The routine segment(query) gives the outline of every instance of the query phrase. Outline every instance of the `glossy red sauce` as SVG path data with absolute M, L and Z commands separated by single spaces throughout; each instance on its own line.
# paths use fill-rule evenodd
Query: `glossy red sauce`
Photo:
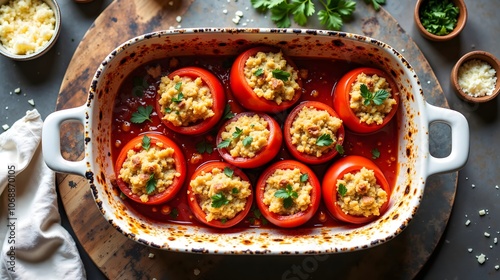
M 170 59 L 160 60 L 149 63 L 138 68 L 125 79 L 121 86 L 114 105 L 111 141 L 114 145 L 112 149 L 112 160 L 115 162 L 120 150 L 129 140 L 142 133 L 152 131 L 166 135 L 178 144 L 184 152 L 187 160 L 188 174 L 183 188 L 174 199 L 164 204 L 155 206 L 140 204 L 127 199 L 123 194 L 125 204 L 132 210 L 155 222 L 196 224 L 198 226 L 205 226 L 198 222 L 188 207 L 186 197 L 186 189 L 192 174 L 197 167 L 204 162 L 212 160 L 222 160 L 215 148 L 212 153 L 199 153 L 196 146 L 205 143 L 215 147 L 215 135 L 223 120 L 211 131 L 201 136 L 185 136 L 172 132 L 163 125 L 154 110 L 151 116 L 151 120 L 140 124 L 129 123 L 132 114 L 141 106 L 154 105 L 157 87 L 160 77 L 155 77 L 158 71 L 152 77 L 149 73 L 153 73 L 152 69 L 161 69 L 161 75 L 167 75 L 177 68 L 196 65 L 210 70 L 222 81 L 233 113 L 244 111 L 242 107 L 233 100 L 228 84 L 229 72 L 233 57 L 178 57 L 178 64 L 175 68 L 170 68 Z M 395 117 L 385 128 L 373 134 L 365 135 L 355 134 L 346 129 L 344 144 L 345 155 L 360 155 L 371 159 L 382 169 L 390 185 L 394 188 L 398 170 L 397 157 L 398 143 L 397 139 L 398 121 Z M 308 70 L 307 78 L 303 82 L 304 92 L 300 101 L 309 100 L 319 100 L 331 106 L 333 88 L 342 75 L 351 69 L 361 66 L 344 61 L 318 60 L 292 58 L 299 68 Z M 302 227 L 335 226 L 341 224 L 330 216 L 325 207 L 321 205 L 315 216 Z M 261 220 L 256 210 L 250 212 L 248 218 L 234 227 L 274 226 Z M 266 165 L 260 168 L 244 170 L 254 185 Z M 311 167 L 321 182 L 325 170 L 332 162 Z M 283 141 L 281 150 L 275 160 L 293 158 L 287 151 Z M 279 113 L 273 116 L 281 125 L 291 109 L 285 112 Z M 380 158 L 372 159 L 372 151 L 375 147 L 380 153 Z M 115 186 L 115 192 L 120 193 L 119 189 Z M 253 207 L 257 209 L 255 202 Z M 219 229 L 225 231 L 231 229 Z

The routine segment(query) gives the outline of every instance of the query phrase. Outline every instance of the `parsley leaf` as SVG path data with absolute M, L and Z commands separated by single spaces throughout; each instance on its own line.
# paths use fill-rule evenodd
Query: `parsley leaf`
M 232 194 L 236 194 L 240 192 L 239 191 L 236 187 L 232 189 L 231 192 Z
M 151 174 L 149 179 L 146 184 L 146 194 L 151 194 L 156 189 L 157 181 L 154 176 L 154 174 Z
M 365 106 L 369 106 L 372 102 L 376 105 L 380 105 L 388 98 L 389 94 L 386 90 L 379 90 L 374 93 L 370 92 L 368 88 L 365 84 L 361 84 L 360 89 L 362 98 L 363 97 L 364 98 L 363 103 Z
M 288 80 L 291 75 L 290 73 L 279 69 L 274 69 L 272 72 L 272 76 L 277 79 L 281 80 L 285 82 L 288 81 Z
M 184 97 L 183 93 L 179 93 L 175 95 L 172 98 L 172 102 L 176 103 L 180 103 L 183 99 Z
M 347 191 L 347 189 L 345 185 L 343 184 L 339 184 L 338 188 L 337 190 L 339 194 L 343 197 L 346 195 Z
M 243 130 L 237 127 L 235 127 L 235 133 L 234 131 L 232 135 L 233 139 L 239 138 L 237 137 L 240 137 L 243 132 Z
M 260 68 L 256 70 L 253 74 L 258 77 L 259 76 L 263 75 L 264 74 L 264 70 L 261 68 Z
M 338 144 L 335 146 L 335 148 L 339 154 L 343 155 L 345 151 L 344 150 L 343 146 Z
M 343 19 L 349 17 L 354 11 L 356 7 L 356 2 L 349 0 L 333 0 L 331 1 L 327 1 L 326 4 L 323 1 L 322 3 L 325 9 L 319 11 L 318 16 L 320 23 L 324 25 L 329 29 L 340 30 L 343 24 Z
M 319 136 L 316 141 L 316 145 L 322 147 L 329 146 L 334 142 L 330 135 L 328 134 L 323 134 Z
M 169 213 L 170 217 L 175 219 L 176 218 L 179 216 L 179 212 L 177 208 L 173 208 L 170 213 L 170 215 Z
M 147 120 L 151 122 L 150 115 L 152 113 L 153 107 L 150 105 L 149 105 L 145 107 L 141 106 L 137 108 L 137 111 L 132 114 L 131 118 L 131 122 L 134 123 L 138 123 L 136 124 L 142 123 Z
M 223 206 L 223 205 L 227 205 L 229 202 L 229 201 L 223 193 L 217 193 L 211 197 L 212 202 L 211 205 L 211 206 L 215 208 L 219 208 Z
M 369 4 L 371 3 L 376 11 L 378 11 L 380 9 L 380 5 L 386 4 L 384 3 L 387 1 L 383 0 L 364 0 L 365 3 Z
M 232 140 L 231 138 L 227 139 L 226 139 L 220 142 L 217 146 L 217 148 L 225 148 L 229 147 L 230 144 Z
M 242 142 L 245 147 L 250 146 L 253 140 L 254 139 L 250 136 L 248 136 L 244 138 Z
M 206 153 L 210 154 L 214 151 L 213 150 L 212 144 L 204 140 L 202 141 L 197 143 L 196 146 L 196 150 L 201 154 L 206 152 Z
M 231 108 L 229 104 L 226 104 L 225 108 L 224 109 L 223 115 L 223 119 L 231 119 L 235 115 L 231 110 Z
M 232 168 L 226 167 L 225 167 L 223 171 L 223 172 L 227 177 L 232 178 L 234 174 L 234 170 L 230 169 Z
M 179 82 L 175 84 L 174 89 L 177 89 L 175 90 L 179 91 L 182 85 L 182 82 Z
M 380 151 L 376 148 L 375 148 L 371 150 L 373 160 L 374 159 L 376 159 L 380 157 Z
M 308 181 L 309 177 L 310 176 L 306 173 L 302 174 L 301 174 L 300 178 L 300 182 L 304 183 Z
M 289 208 L 293 205 L 293 198 L 297 198 L 298 196 L 297 192 L 293 191 L 292 187 L 289 183 L 286 187 L 287 188 L 277 190 L 274 195 L 275 197 L 284 199 L 283 200 L 283 206 L 288 209 Z
M 149 150 L 151 143 L 151 138 L 146 135 L 144 135 L 142 139 L 142 148 L 147 151 Z

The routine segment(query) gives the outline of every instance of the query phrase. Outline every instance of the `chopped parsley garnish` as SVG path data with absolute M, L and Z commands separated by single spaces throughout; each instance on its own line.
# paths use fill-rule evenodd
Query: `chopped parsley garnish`
M 182 85 L 182 82 L 179 82 L 175 84 L 174 89 L 178 91 L 179 91 Z
M 274 69 L 272 72 L 273 77 L 277 79 L 281 80 L 285 82 L 288 81 L 288 80 L 291 75 L 290 73 L 279 69 Z
M 341 197 L 344 197 L 346 195 L 347 191 L 347 189 L 345 185 L 343 184 L 339 184 L 338 189 L 337 188 L 339 195 L 340 193 Z
M 180 103 L 183 99 L 184 97 L 183 93 L 179 93 L 175 95 L 172 98 L 172 102 L 176 103 Z
M 375 148 L 371 150 L 373 160 L 374 159 L 376 159 L 380 157 L 380 151 L 376 148 Z
M 225 167 L 223 171 L 223 172 L 227 177 L 232 178 L 234 174 L 234 170 L 230 169 L 232 168 L 226 167 Z
M 157 181 L 154 176 L 154 174 L 151 174 L 149 180 L 147 181 L 146 188 L 146 194 L 148 194 L 148 195 L 154 192 L 156 188 L 157 182 Z
M 308 181 L 309 177 L 310 176 L 306 173 L 302 173 L 304 174 L 301 174 L 300 178 L 300 182 L 304 183 Z
M 316 141 L 316 145 L 321 147 L 330 146 L 334 142 L 332 138 L 329 134 L 323 134 L 319 136 Z
M 261 68 L 260 68 L 256 70 L 253 74 L 256 76 L 260 76 L 264 74 L 264 70 Z
M 232 189 L 231 192 L 232 194 L 236 194 L 240 192 L 239 191 L 236 187 Z
M 206 152 L 206 153 L 210 154 L 213 152 L 213 148 L 212 144 L 204 140 L 202 141 L 197 143 L 196 146 L 196 150 L 201 154 Z
M 233 133 L 231 138 L 225 139 L 222 141 L 217 145 L 217 148 L 225 148 L 229 147 L 230 144 L 232 140 L 234 140 L 240 137 L 243 132 L 243 130 L 237 127 L 235 127 L 235 131 Z
M 379 90 L 374 93 L 370 92 L 368 88 L 365 84 L 361 84 L 360 89 L 362 98 L 363 97 L 364 98 L 363 103 L 365 106 L 369 106 L 372 102 L 376 105 L 380 105 L 388 98 L 389 94 L 386 90 Z
M 214 195 L 211 198 L 212 201 L 211 206 L 215 208 L 219 208 L 223 206 L 223 205 L 227 205 L 229 202 L 229 201 L 223 193 L 218 193 Z
M 290 208 L 293 204 L 293 198 L 297 198 L 298 196 L 297 192 L 293 191 L 292 187 L 289 183 L 286 187 L 287 188 L 277 190 L 274 195 L 275 197 L 284 199 L 283 200 L 283 205 L 286 209 Z
M 424 3 L 419 12 L 420 20 L 425 29 L 429 32 L 436 35 L 441 36 L 449 34 L 456 27 L 460 10 L 459 9 L 452 1 L 446 0 L 429 0 Z
M 335 148 L 340 155 L 343 155 L 345 151 L 344 150 L 343 146 L 339 144 L 338 143 L 335 147 Z
M 171 218 L 175 218 L 174 219 L 178 217 L 179 213 L 178 209 L 177 208 L 173 208 L 170 213 L 171 214 L 169 214 Z
M 144 135 L 142 139 L 141 145 L 142 143 L 142 148 L 147 151 L 149 150 L 151 143 L 151 138 L 146 135 Z
M 245 147 L 250 146 L 253 140 L 254 139 L 250 136 L 248 136 L 244 138 L 242 142 Z
M 131 118 L 131 122 L 134 123 L 138 123 L 136 124 L 142 123 L 147 120 L 149 121 L 153 121 L 150 118 L 150 114 L 152 113 L 153 109 L 154 108 L 150 105 L 149 105 L 145 107 L 141 106 L 137 108 L 137 111 L 132 114 Z
M 231 119 L 235 115 L 231 110 L 231 108 L 229 104 L 226 104 L 225 108 L 224 109 L 223 115 L 223 119 Z

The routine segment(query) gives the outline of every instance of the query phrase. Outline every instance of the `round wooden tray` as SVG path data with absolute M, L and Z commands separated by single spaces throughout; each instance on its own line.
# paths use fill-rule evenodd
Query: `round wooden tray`
M 350 253 L 312 256 L 239 256 L 193 254 L 164 251 L 147 247 L 130 240 L 110 226 L 98 211 L 85 178 L 66 174 L 58 174 L 57 179 L 59 192 L 73 230 L 82 246 L 101 271 L 109 278 L 132 279 L 234 279 L 235 274 L 241 279 L 304 279 L 312 277 L 316 279 L 336 277 L 342 279 L 385 278 L 409 279 L 416 276 L 430 257 L 444 231 L 452 209 L 457 185 L 457 172 L 432 176 L 427 180 L 425 194 L 421 206 L 410 225 L 395 239 L 374 248 Z M 91 79 L 100 62 L 118 45 L 128 39 L 147 32 L 178 26 L 177 16 L 182 16 L 181 27 L 235 27 L 231 20 L 237 10 L 244 10 L 248 27 L 275 27 L 267 16 L 245 9 L 248 3 L 228 3 L 225 7 L 228 12 L 224 15 L 220 3 L 211 1 L 116 0 L 99 16 L 78 47 L 66 72 L 57 101 L 57 110 L 80 106 L 85 103 Z M 448 107 L 444 94 L 429 64 L 412 39 L 403 31 L 394 18 L 382 9 L 376 13 L 370 6 L 358 4 L 355 17 L 344 25 L 343 31 L 362 34 L 384 41 L 402 52 L 416 71 L 422 84 L 427 102 L 442 107 Z M 63 125 L 61 136 L 61 151 L 66 158 L 76 160 L 83 154 L 83 137 L 80 126 Z M 431 128 L 431 151 L 435 150 L 439 153 L 450 149 L 451 141 L 445 130 Z M 322 28 L 318 24 L 313 23 L 307 28 Z

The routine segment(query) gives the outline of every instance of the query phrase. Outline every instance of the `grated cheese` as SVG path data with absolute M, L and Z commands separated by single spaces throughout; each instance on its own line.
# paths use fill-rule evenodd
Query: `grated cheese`
M 9 52 L 20 55 L 31 54 L 41 49 L 52 37 L 55 33 L 55 23 L 56 21 L 54 12 L 46 3 L 41 0 L 25 0 L 21 1 L 13 0 L 7 4 L 0 6 L 0 41 Z
M 473 59 L 466 62 L 458 68 L 458 83 L 462 90 L 467 94 L 471 96 L 476 97 L 487 96 L 492 94 L 495 88 L 497 80 L 496 75 L 495 69 L 491 67 L 491 65 L 484 61 L 476 59 Z

